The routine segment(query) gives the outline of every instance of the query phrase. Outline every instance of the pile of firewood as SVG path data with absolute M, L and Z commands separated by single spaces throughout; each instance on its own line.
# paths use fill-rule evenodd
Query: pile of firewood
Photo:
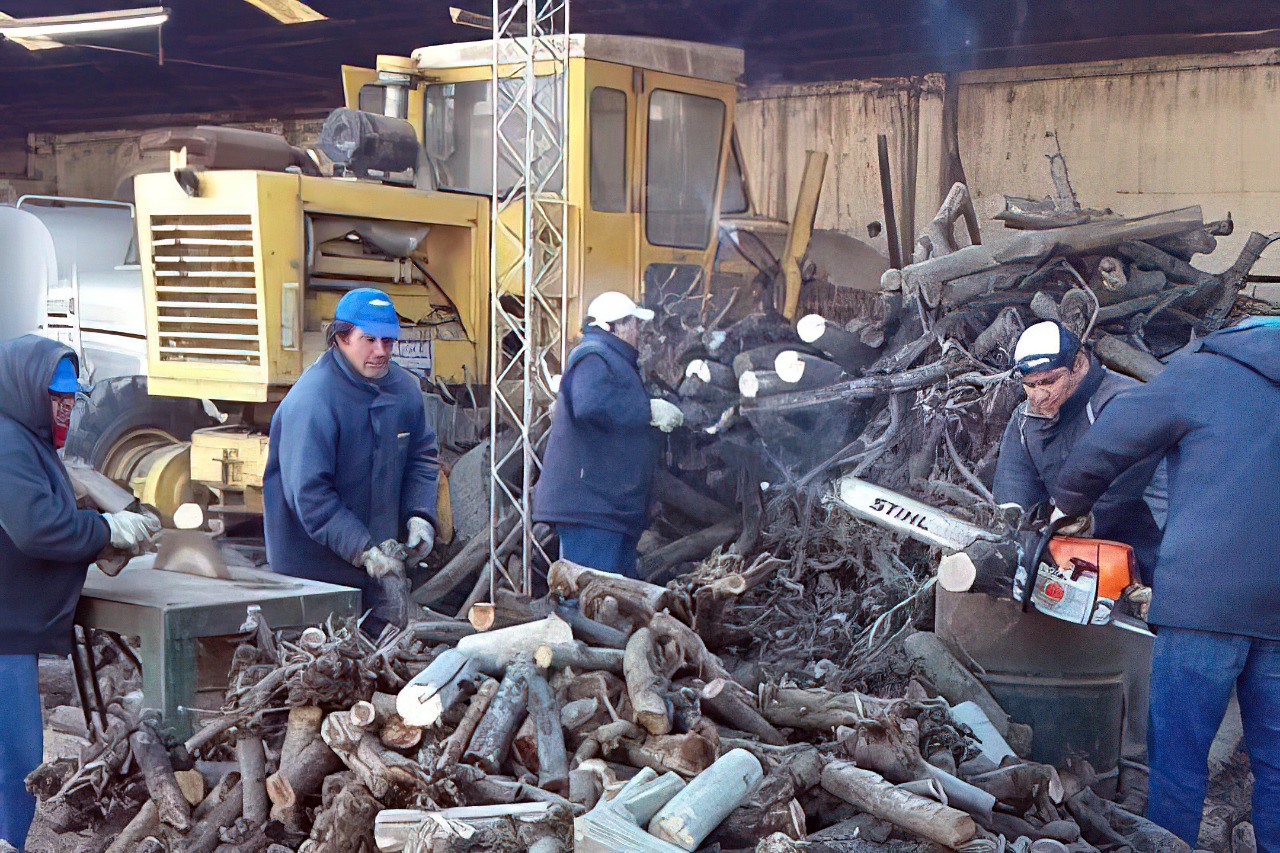
M 949 666 L 934 641 L 912 644 L 937 687 L 915 682 L 897 699 L 774 683 L 753 692 L 738 682 L 706 644 L 698 627 L 730 623 L 735 599 L 781 563 L 762 556 L 740 573 L 726 574 L 686 592 L 557 562 L 549 573 L 549 592 L 539 600 L 507 593 L 460 620 L 424 613 L 404 629 L 388 628 L 376 643 L 363 636 L 354 621 L 311 628 L 286 640 L 251 612 L 232 665 L 225 707 L 183 743 L 171 743 L 133 693 L 110 703 L 107 728 L 80 757 L 43 765 L 31 778 L 45 811 L 75 812 L 90 829 L 72 844 L 78 850 L 207 853 L 330 853 L 504 851 L 672 851 L 757 849 L 790 849 L 807 837 L 823 838 L 832 851 L 915 837 L 964 851 L 996 850 L 1001 839 L 1052 840 L 1082 852 L 1137 832 L 1168 841 L 1161 831 L 1092 794 L 1088 766 L 1070 772 L 1019 760 L 1009 742 L 1025 752 L 1028 739 L 981 687 L 937 676 Z M 980 745 L 964 719 L 990 733 Z

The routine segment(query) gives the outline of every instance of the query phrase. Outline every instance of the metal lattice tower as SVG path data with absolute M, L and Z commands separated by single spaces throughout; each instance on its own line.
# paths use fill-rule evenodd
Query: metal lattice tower
M 492 189 L 490 279 L 490 438 L 490 561 L 490 601 L 502 577 L 518 592 L 531 590 L 533 562 L 548 558 L 532 531 L 532 486 L 540 469 L 539 446 L 549 427 L 549 407 L 555 395 L 551 381 L 564 365 L 567 271 L 563 258 L 568 222 L 565 158 L 568 109 L 569 0 L 492 0 Z M 497 558 L 502 539 L 497 522 L 513 512 L 516 519 L 521 572 L 512 572 Z

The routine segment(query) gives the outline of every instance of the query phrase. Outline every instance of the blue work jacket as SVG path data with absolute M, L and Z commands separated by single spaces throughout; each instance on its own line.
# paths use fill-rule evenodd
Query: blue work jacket
M 435 433 L 428 422 L 418 380 L 393 362 L 386 377 L 369 381 L 355 371 L 337 349 L 330 349 L 306 370 L 279 406 L 271 422 L 268 462 L 264 476 L 264 522 L 268 562 L 275 572 L 362 589 L 365 608 L 377 605 L 377 584 L 357 565 L 364 551 L 389 539 L 405 540 L 408 517 L 418 515 L 436 524 L 438 449 Z

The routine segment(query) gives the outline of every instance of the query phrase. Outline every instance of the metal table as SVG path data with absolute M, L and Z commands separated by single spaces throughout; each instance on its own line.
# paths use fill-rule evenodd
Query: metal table
M 167 723 L 183 738 L 190 732 L 190 721 L 180 708 L 191 707 L 195 694 L 198 639 L 239 634 L 249 605 L 258 605 L 268 624 L 274 629 L 322 624 L 331 614 L 342 617 L 357 615 L 361 612 L 360 590 L 253 569 L 235 568 L 235 579 L 217 579 L 136 565 L 136 561 L 114 578 L 91 567 L 75 618 L 79 624 L 139 638 L 145 705 L 161 710 Z

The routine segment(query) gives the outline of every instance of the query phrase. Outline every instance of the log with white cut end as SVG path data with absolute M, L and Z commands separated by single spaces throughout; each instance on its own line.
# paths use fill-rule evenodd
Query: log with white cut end
M 834 362 L 850 374 L 856 374 L 872 364 L 879 355 L 879 350 L 864 343 L 854 334 L 816 314 L 809 314 L 797 321 L 796 331 L 801 340 L 826 354 Z
M 754 734 L 767 744 L 781 745 L 786 742 L 780 733 L 759 712 L 749 691 L 736 682 L 729 679 L 717 678 L 704 685 L 701 692 L 702 705 L 712 717 L 740 731 Z
M 430 665 L 415 676 L 397 695 L 396 711 L 404 722 L 412 726 L 435 726 L 449 708 L 477 685 L 480 679 L 480 669 L 471 658 L 456 649 L 448 649 L 439 655 Z M 373 720 L 371 714 L 368 724 L 372 724 Z
M 571 645 L 574 641 L 571 625 L 553 613 L 545 619 L 537 621 L 467 636 L 458 641 L 455 650 L 470 659 L 479 671 L 494 677 L 501 677 L 509 664 L 521 655 L 532 655 L 541 645 Z M 410 721 L 402 711 L 401 716 Z
M 822 787 L 828 792 L 861 810 L 894 824 L 922 838 L 955 850 L 977 836 L 978 828 L 972 817 L 964 812 L 896 787 L 874 772 L 862 769 L 848 761 L 834 761 L 827 764 L 822 776 Z
M 700 359 L 696 359 L 687 365 L 684 378 L 680 384 L 678 392 L 681 399 L 712 403 L 721 403 L 731 399 L 737 385 L 733 369 L 727 365 L 712 361 Z
M 825 387 L 848 378 L 848 376 L 840 366 L 822 357 L 787 349 L 777 355 L 774 365 L 774 371 L 783 382 L 791 386 L 788 390 L 795 391 L 808 390 Z
M 763 777 L 763 768 L 756 757 L 745 750 L 735 749 L 726 754 L 699 775 L 662 807 L 649 823 L 648 828 L 651 835 L 669 842 L 686 851 L 695 851 L 704 839 L 735 809 L 745 800 L 751 790 Z

